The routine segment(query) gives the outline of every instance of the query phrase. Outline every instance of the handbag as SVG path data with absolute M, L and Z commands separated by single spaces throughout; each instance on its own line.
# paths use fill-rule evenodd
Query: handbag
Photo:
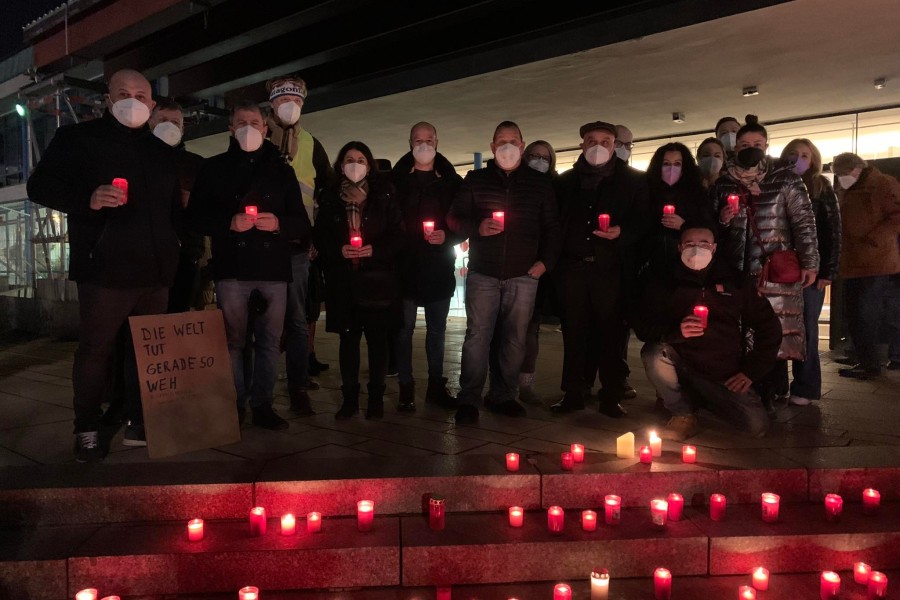
M 777 250 L 766 254 L 755 218 L 755 212 L 748 200 L 748 217 L 754 239 L 761 251 L 762 271 L 760 272 L 758 284 L 761 286 L 765 281 L 781 284 L 795 284 L 802 280 L 801 267 L 798 254 L 793 250 Z

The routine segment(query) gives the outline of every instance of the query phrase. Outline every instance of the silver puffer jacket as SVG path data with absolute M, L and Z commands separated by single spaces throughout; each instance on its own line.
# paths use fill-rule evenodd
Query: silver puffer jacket
M 793 250 L 797 252 L 802 269 L 818 272 L 819 260 L 815 215 L 805 186 L 801 178 L 794 173 L 790 167 L 777 168 L 770 157 L 768 171 L 760 186 L 760 194 L 752 197 L 745 189 L 744 194 L 752 203 L 756 222 L 766 256 L 778 250 Z M 769 300 L 781 323 L 783 336 L 778 359 L 804 360 L 806 352 L 801 284 L 778 284 L 767 282 L 762 287 L 762 294 Z M 756 279 L 762 269 L 762 250 L 756 241 L 748 219 L 748 209 L 743 205 L 729 225 L 721 228 L 718 252 L 737 268 Z M 726 205 L 728 194 L 740 194 L 740 184 L 729 175 L 723 175 L 711 189 L 717 213 Z

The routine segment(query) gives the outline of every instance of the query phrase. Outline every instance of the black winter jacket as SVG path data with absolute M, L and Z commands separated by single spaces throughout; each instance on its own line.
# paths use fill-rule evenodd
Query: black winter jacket
M 411 152 L 403 156 L 395 165 L 391 175 L 397 194 L 397 202 L 403 216 L 406 236 L 405 252 L 400 256 L 401 284 L 403 297 L 414 301 L 420 305 L 452 297 L 456 288 L 454 246 L 465 239 L 448 229 L 446 217 L 458 188 L 462 180 L 448 160 L 441 153 L 436 153 L 433 171 L 414 171 L 414 159 Z M 429 244 L 425 239 L 422 221 L 434 221 L 436 230 L 445 231 L 445 242 L 440 245 Z
M 817 197 L 810 197 L 815 216 L 819 255 L 820 259 L 819 270 L 817 278 L 833 281 L 838 277 L 841 249 L 842 231 L 841 214 L 836 194 L 830 182 L 823 180 L 824 185 L 822 193 Z
M 171 286 L 178 261 L 181 200 L 174 150 L 152 134 L 148 126 L 132 129 L 122 125 L 107 111 L 102 118 L 59 128 L 28 182 L 27 190 L 31 200 L 68 214 L 70 257 L 69 278 L 75 281 L 116 288 L 154 288 Z M 98 210 L 90 209 L 90 198 L 97 187 L 110 184 L 115 177 L 128 179 L 128 200 L 126 205 Z
M 671 186 L 661 181 L 648 181 L 649 197 L 647 218 L 648 222 L 648 236 L 641 249 L 642 260 L 646 266 L 659 272 L 669 272 L 680 260 L 678 249 L 681 231 L 662 226 L 663 209 L 664 205 L 674 205 L 676 215 L 691 223 L 702 223 L 711 228 L 717 228 L 717 218 L 708 201 L 707 191 L 698 183 L 695 187 L 687 185 L 679 185 Z
M 188 212 L 191 224 L 197 232 L 212 236 L 212 261 L 215 280 L 234 279 L 248 281 L 291 281 L 290 242 L 308 243 L 310 232 L 309 220 L 302 203 L 299 185 L 292 169 L 283 162 L 276 147 L 266 140 L 256 152 L 244 152 L 232 136 L 228 151 L 205 160 L 192 192 Z M 279 232 L 268 232 L 253 228 L 241 233 L 230 230 L 232 218 L 251 205 L 258 206 L 258 213 L 271 212 L 279 219 Z
M 454 199 L 447 221 L 451 230 L 470 242 L 469 269 L 483 275 L 503 279 L 525 276 L 536 261 L 542 261 L 549 272 L 554 266 L 558 258 L 561 240 L 558 210 L 550 176 L 540 173 L 523 163 L 514 171 L 508 174 L 501 169 L 491 160 L 484 169 L 469 171 Z M 491 218 L 494 211 L 504 211 L 504 232 L 490 236 L 481 236 L 478 231 L 482 220 Z

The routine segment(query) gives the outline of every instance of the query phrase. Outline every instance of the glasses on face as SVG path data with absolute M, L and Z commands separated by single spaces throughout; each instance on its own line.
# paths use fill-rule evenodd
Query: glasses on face
M 629 150 L 632 150 L 634 146 L 634 143 L 630 142 L 622 142 L 617 140 L 615 143 L 615 147 L 618 148 L 623 147 Z
M 531 153 L 526 156 L 527 161 L 528 160 L 540 160 L 549 164 L 550 161 L 549 158 L 538 154 L 532 153 Z
M 685 248 L 691 248 L 696 247 L 704 249 L 711 249 L 714 244 L 713 242 L 700 241 L 696 242 L 685 242 L 681 245 Z

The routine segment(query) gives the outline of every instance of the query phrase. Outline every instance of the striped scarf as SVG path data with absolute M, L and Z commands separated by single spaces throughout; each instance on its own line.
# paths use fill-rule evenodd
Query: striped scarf
M 357 184 L 353 183 L 346 178 L 342 178 L 341 184 L 340 195 L 345 207 L 350 235 L 361 235 L 361 209 L 367 197 L 369 187 L 367 179 L 364 179 Z
M 768 169 L 768 159 L 765 158 L 755 166 L 748 169 L 738 165 L 735 158 L 731 158 L 728 162 L 727 171 L 731 178 L 740 183 L 750 191 L 751 195 L 756 196 L 760 194 L 760 189 L 759 184 L 766 176 Z

